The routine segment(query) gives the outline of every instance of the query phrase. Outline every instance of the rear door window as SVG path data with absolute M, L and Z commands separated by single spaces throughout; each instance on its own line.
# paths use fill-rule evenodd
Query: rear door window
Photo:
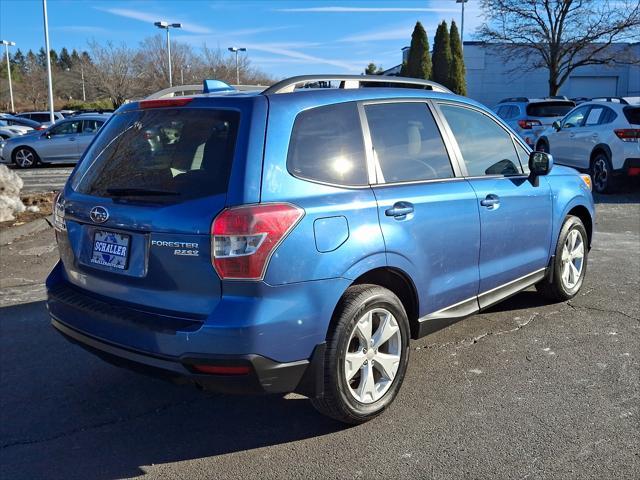
M 287 166 L 290 173 L 297 177 L 339 185 L 368 185 L 368 180 L 362 131 L 356 103 L 350 102 L 310 109 L 302 112 L 297 116 L 294 124 L 288 151 Z
M 95 120 L 85 120 L 84 119 L 83 124 L 82 132 L 86 134 L 91 134 L 96 133 L 98 129 L 102 126 L 104 122 L 103 121 Z
M 476 110 L 456 105 L 442 104 L 440 108 L 448 123 L 454 135 L 461 152 L 469 176 L 504 175 L 517 175 L 523 173 L 514 145 L 511 135 L 489 116 Z
M 217 194 L 226 193 L 235 146 L 240 117 L 239 112 L 228 110 L 173 108 L 126 111 L 115 115 L 100 133 L 87 152 L 72 181 L 72 188 L 81 193 L 104 197 L 145 199 L 158 203 L 176 203 L 182 200 Z
M 390 103 L 367 105 L 365 109 L 376 160 L 379 166 L 378 181 L 387 183 L 428 180 L 449 178 L 454 176 L 452 167 L 440 133 L 433 117 L 427 105 L 423 103 L 405 102 L 396 104 Z

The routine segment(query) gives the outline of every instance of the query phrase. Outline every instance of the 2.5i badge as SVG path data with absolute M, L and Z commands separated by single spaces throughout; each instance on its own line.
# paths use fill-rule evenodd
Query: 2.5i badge
M 127 268 L 127 262 L 130 239 L 130 235 L 125 235 L 113 232 L 96 231 L 94 236 L 93 251 L 91 259 L 91 263 L 110 267 L 123 270 Z

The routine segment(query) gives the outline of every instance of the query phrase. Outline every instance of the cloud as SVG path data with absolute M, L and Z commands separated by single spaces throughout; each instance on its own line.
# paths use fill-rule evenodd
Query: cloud
M 313 7 L 291 8 L 285 8 L 275 9 L 275 11 L 284 12 L 302 12 L 325 13 L 379 13 L 402 12 L 429 12 L 440 13 L 457 12 L 459 9 L 446 7 L 440 8 L 394 7 L 350 7 L 328 6 L 326 7 Z
M 109 30 L 105 28 L 101 27 L 93 26 L 87 26 L 72 25 L 66 26 L 52 27 L 56 30 L 72 33 L 101 34 L 113 33 L 113 30 Z
M 401 40 L 409 43 L 414 26 L 412 23 L 411 25 L 396 27 L 385 30 L 378 30 L 351 35 L 338 40 L 340 42 L 365 42 L 397 40 Z M 424 27 L 430 37 L 435 33 L 436 25 L 424 25 Z
M 114 15 L 146 22 L 152 24 L 157 21 L 162 20 L 162 14 L 151 14 L 134 10 L 122 8 L 106 8 L 94 7 L 97 9 Z M 177 19 L 172 16 L 171 21 L 182 23 L 182 30 L 187 32 L 204 34 L 213 33 L 213 31 L 209 28 L 188 22 L 184 22 Z

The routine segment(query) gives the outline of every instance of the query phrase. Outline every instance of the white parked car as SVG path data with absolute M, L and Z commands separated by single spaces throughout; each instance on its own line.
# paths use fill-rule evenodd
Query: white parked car
M 591 172 L 594 192 L 607 193 L 615 190 L 617 184 L 623 177 L 640 176 L 640 104 L 630 104 L 626 99 L 607 99 L 603 101 L 599 100 L 582 103 L 568 113 L 565 117 L 543 132 L 536 143 L 536 150 L 551 153 L 556 163 L 573 167 L 579 170 Z

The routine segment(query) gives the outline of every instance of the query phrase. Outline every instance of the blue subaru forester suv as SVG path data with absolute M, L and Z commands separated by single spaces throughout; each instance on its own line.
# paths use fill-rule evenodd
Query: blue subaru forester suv
M 135 101 L 120 108 L 97 135 L 56 201 L 54 223 L 61 259 L 47 279 L 48 307 L 53 326 L 69 339 L 114 364 L 223 392 L 300 393 L 309 396 L 316 409 L 341 421 L 358 424 L 379 415 L 395 398 L 406 372 L 410 340 L 433 332 L 533 285 L 556 301 L 574 297 L 583 284 L 594 225 L 594 209 L 588 176 L 554 164 L 550 155 L 529 149 L 492 111 L 433 82 L 376 76 L 304 76 L 285 80 L 260 92 L 239 92 L 209 81 L 201 95 Z M 304 88 L 327 84 L 338 88 Z

